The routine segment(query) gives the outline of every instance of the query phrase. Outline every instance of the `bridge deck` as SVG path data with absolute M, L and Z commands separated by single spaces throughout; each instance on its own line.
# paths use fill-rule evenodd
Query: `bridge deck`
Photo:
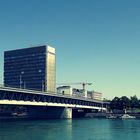
M 59 106 L 77 107 L 83 107 L 92 108 L 94 107 L 96 109 L 103 108 L 105 109 L 108 103 L 91 99 L 86 98 L 82 97 L 68 96 L 56 93 L 49 92 L 49 93 L 39 91 L 29 90 L 13 88 L 5 87 L 0 87 L 0 104 L 13 104 L 34 105 Z

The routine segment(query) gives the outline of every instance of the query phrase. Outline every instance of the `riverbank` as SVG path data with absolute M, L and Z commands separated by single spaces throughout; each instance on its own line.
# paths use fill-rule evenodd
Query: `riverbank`
M 124 115 L 124 113 L 105 113 L 99 112 L 101 113 L 88 113 L 83 117 L 88 118 L 108 118 L 108 116 L 114 116 L 114 118 L 121 118 L 122 115 Z M 133 116 L 137 119 L 140 119 L 140 114 L 136 113 L 127 113 L 128 115 Z

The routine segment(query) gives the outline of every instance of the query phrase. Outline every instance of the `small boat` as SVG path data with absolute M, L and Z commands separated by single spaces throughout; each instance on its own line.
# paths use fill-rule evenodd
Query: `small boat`
M 135 119 L 136 117 L 135 116 L 131 116 L 127 114 L 122 115 L 120 118 L 125 119 Z

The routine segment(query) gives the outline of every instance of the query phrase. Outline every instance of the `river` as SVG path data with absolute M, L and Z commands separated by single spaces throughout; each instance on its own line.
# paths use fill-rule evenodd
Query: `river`
M 95 119 L 91 118 L 93 119 L 76 119 L 70 120 L 72 119 L 64 120 L 35 120 L 10 121 L 4 121 L 0 120 L 0 140 L 140 140 L 140 120 L 136 119 L 129 119 L 125 120 L 117 119 Z

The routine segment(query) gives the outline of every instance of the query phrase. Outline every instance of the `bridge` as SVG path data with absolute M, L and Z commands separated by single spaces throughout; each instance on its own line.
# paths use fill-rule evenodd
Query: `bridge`
M 106 107 L 108 103 L 91 99 L 90 99 L 83 97 L 79 97 L 67 95 L 64 95 L 56 93 L 48 92 L 50 93 L 44 92 L 31 90 L 14 88 L 1 86 L 0 89 L 0 107 L 1 105 L 0 111 L 5 109 L 2 108 L 6 108 L 8 111 L 9 114 L 9 112 L 13 115 L 15 112 L 15 115 L 24 116 L 38 117 L 59 118 L 72 118 L 72 113 L 77 112 L 89 112 L 93 110 L 102 110 L 106 111 Z M 19 108 L 25 112 L 19 111 Z M 7 108 L 7 107 L 10 107 L 8 109 Z M 10 108 L 10 112 L 9 109 Z

